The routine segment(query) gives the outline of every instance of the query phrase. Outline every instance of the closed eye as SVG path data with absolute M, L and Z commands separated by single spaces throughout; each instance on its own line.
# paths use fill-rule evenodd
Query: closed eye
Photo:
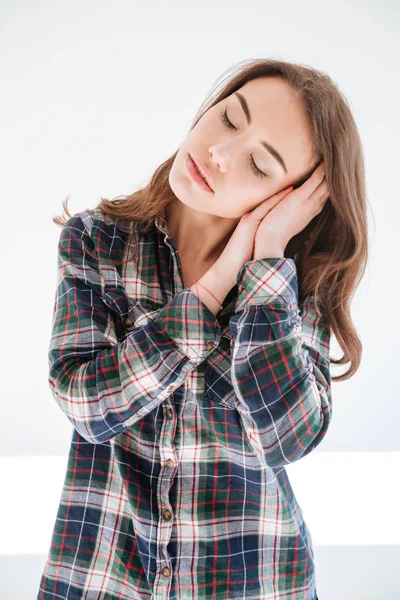
M 223 123 L 228 127 L 236 130 L 236 128 L 231 122 L 228 118 L 226 109 L 224 109 L 218 114 L 220 114 L 220 118 Z M 256 176 L 263 178 L 267 176 L 267 175 L 260 170 L 255 163 L 252 155 L 251 154 L 250 165 L 251 167 Z

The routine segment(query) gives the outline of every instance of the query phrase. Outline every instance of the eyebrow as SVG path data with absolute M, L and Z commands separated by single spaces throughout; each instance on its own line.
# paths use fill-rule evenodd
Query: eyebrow
M 285 163 L 282 157 L 277 150 L 265 141 L 260 141 L 261 145 L 277 160 L 285 171 L 287 174 L 287 168 Z M 250 125 L 252 120 L 248 104 L 244 96 L 239 92 L 235 92 L 234 94 L 238 99 L 245 115 L 248 124 Z

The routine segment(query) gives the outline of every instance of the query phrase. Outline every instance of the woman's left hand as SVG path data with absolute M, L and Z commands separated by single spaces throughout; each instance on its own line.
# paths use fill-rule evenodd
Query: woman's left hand
M 284 251 L 290 239 L 303 230 L 317 214 L 321 212 L 329 195 L 325 177 L 324 162 L 322 161 L 307 180 L 299 187 L 291 191 L 269 211 L 260 223 L 256 231 L 254 244 L 253 259 L 269 258 L 284 256 Z

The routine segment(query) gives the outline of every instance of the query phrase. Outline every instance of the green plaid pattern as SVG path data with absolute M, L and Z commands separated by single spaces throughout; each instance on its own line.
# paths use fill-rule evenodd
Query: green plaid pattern
M 62 228 L 58 248 L 58 273 L 49 354 L 49 383 L 52 396 L 73 427 L 68 464 L 48 554 L 36 600 L 317 600 L 314 558 L 311 536 L 284 467 L 309 454 L 324 438 L 333 414 L 329 357 L 330 328 L 326 318 L 317 316 L 310 298 L 299 299 L 295 261 L 283 257 L 247 261 L 217 316 L 183 283 L 179 256 L 166 227 L 165 212 L 147 224 L 135 224 L 134 248 L 128 247 L 129 222 L 107 216 L 95 207 L 73 215 Z M 133 251 L 133 258 L 120 267 L 114 263 Z

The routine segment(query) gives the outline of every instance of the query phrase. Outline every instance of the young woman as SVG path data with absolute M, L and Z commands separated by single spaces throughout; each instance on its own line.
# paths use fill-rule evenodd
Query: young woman
M 129 600 L 230 600 L 237 599 L 317 600 L 313 541 L 284 467 L 308 455 L 324 439 L 332 418 L 331 364 L 351 364 L 335 381 L 351 378 L 360 364 L 361 344 L 351 320 L 349 302 L 362 275 L 368 254 L 364 166 L 359 134 L 347 103 L 328 75 L 297 64 L 265 59 L 244 62 L 201 111 L 178 151 L 158 168 L 147 186 L 122 199 L 107 200 L 71 216 L 53 219 L 62 226 L 58 255 L 58 280 L 49 355 L 49 381 L 54 398 L 73 426 L 69 461 L 48 556 L 40 582 L 37 600 Z M 344 352 L 341 360 L 330 358 L 330 333 L 334 333 Z

